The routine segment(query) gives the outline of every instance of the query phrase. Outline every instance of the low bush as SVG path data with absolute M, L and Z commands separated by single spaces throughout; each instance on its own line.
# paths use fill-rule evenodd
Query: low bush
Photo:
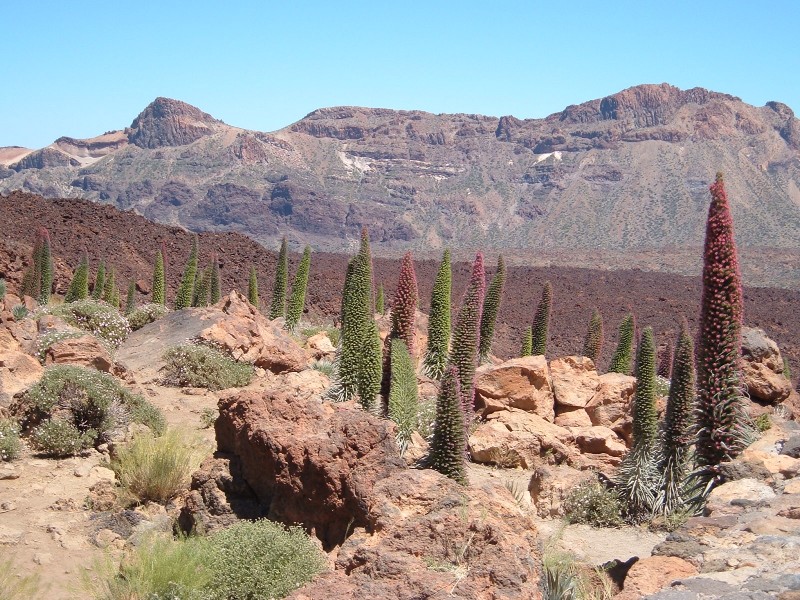
M 93 571 L 99 575 L 95 580 L 85 579 L 85 586 L 95 600 L 209 600 L 206 589 L 211 578 L 208 562 L 207 542 L 206 538 L 192 538 L 177 540 L 162 536 L 152 536 L 145 539 L 125 558 L 117 569 L 113 561 L 109 560 L 96 566 Z
M 180 387 L 184 386 L 205 388 L 214 391 L 235 387 L 242 387 L 249 384 L 254 373 L 254 368 L 251 364 L 237 362 L 219 350 L 204 345 L 192 344 L 188 344 L 168 349 L 164 356 L 165 364 L 163 370 L 163 384 Z
M 336 367 L 332 361 L 327 359 L 319 359 L 312 362 L 310 366 L 311 368 L 320 372 L 326 375 L 330 378 L 332 378 L 336 371 Z
M 573 488 L 568 494 L 564 501 L 564 513 L 568 521 L 572 523 L 583 523 L 598 527 L 615 527 L 622 524 L 622 503 L 614 491 L 606 487 L 597 481 L 586 481 Z
M 21 446 L 19 437 L 20 431 L 19 425 L 15 422 L 9 419 L 0 419 L 0 461 L 10 461 L 16 459 L 19 454 Z
M 219 532 L 209 538 L 212 578 L 210 583 L 211 597 L 215 600 L 226 600 L 230 598 L 252 599 L 261 598 L 282 598 L 311 579 L 325 568 L 326 559 L 304 531 L 298 527 L 286 528 L 280 524 L 267 520 L 252 522 L 242 521 L 227 529 Z
M 6 282 L 4 278 L 0 278 L 0 301 L 3 301 L 5 297 L 7 289 Z
M 766 413 L 760 415 L 753 420 L 754 425 L 757 431 L 763 433 L 770 429 L 772 426 L 770 415 Z
M 213 427 L 219 414 L 218 410 L 211 408 L 205 408 L 200 412 L 201 429 L 208 429 Z
M 185 487 L 192 473 L 198 466 L 206 451 L 174 430 L 171 430 L 159 437 L 143 434 L 136 436 L 131 442 L 117 450 L 112 458 L 110 465 L 123 489 L 137 502 L 142 503 L 149 501 L 164 503 L 172 498 Z
M 74 339 L 85 336 L 86 332 L 82 331 L 62 330 L 49 332 L 37 337 L 35 350 L 36 356 L 41 364 L 44 364 L 47 351 L 50 347 L 60 341 L 68 339 Z
M 22 320 L 28 316 L 29 312 L 26 306 L 22 304 L 18 304 L 12 307 L 12 315 L 17 322 Z
M 161 304 L 155 304 L 151 303 L 140 306 L 134 309 L 127 317 L 131 330 L 136 331 L 144 326 L 157 320 L 169 313 L 169 309 L 165 306 Z
M 614 594 L 614 589 L 611 580 L 605 572 L 578 561 L 575 556 L 570 553 L 551 547 L 545 547 L 542 557 L 542 596 L 544 600 L 609 600 Z
M 134 394 L 120 385 L 112 376 L 92 369 L 71 365 L 55 365 L 46 369 L 40 381 L 22 397 L 23 427 L 31 433 L 31 442 L 35 449 L 52 456 L 65 456 L 109 440 L 113 435 L 126 427 L 129 422 L 144 424 L 157 434 L 163 433 L 165 426 L 163 415 L 140 395 Z
M 118 571 L 104 570 L 99 581 L 89 586 L 93 596 L 99 600 L 231 600 L 246 600 L 282 598 L 309 581 L 326 567 L 326 558 L 300 527 L 285 528 L 277 523 L 263 520 L 254 522 L 242 521 L 227 529 L 207 537 L 193 537 L 185 539 L 152 538 L 137 546 L 122 564 Z
M 72 456 L 93 445 L 98 436 L 95 429 L 81 430 L 69 421 L 59 418 L 50 418 L 32 429 L 30 440 L 32 447 L 44 455 L 59 458 Z
M 106 341 L 112 349 L 118 348 L 130 333 L 130 327 L 127 319 L 119 313 L 117 309 L 105 302 L 92 299 L 85 299 L 45 309 L 51 314 L 62 318 L 71 325 L 88 332 Z

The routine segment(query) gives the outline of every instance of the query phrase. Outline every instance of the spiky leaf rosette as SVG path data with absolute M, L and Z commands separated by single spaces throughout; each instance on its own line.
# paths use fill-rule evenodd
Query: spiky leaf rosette
M 109 270 L 107 276 L 105 280 L 103 292 L 102 299 L 113 306 L 113 297 L 117 286 L 116 281 L 115 268 L 112 266 Z
M 281 244 L 276 267 L 276 272 L 269 316 L 270 320 L 285 316 L 286 312 L 286 302 L 288 278 L 288 247 L 286 238 L 284 237 Z
M 712 198 L 708 215 L 704 251 L 703 285 L 697 354 L 697 388 L 698 396 L 697 419 L 698 432 L 697 455 L 699 464 L 713 468 L 721 462 L 735 457 L 742 449 L 747 426 L 737 364 L 741 351 L 741 330 L 743 315 L 741 280 L 732 217 L 721 173 L 717 173 L 716 181 L 710 188 Z
M 128 286 L 126 297 L 125 314 L 128 315 L 135 310 L 136 306 L 135 296 L 136 292 L 136 286 L 135 282 L 131 281 Z
M 190 307 L 193 299 L 196 277 L 198 266 L 198 239 L 196 234 L 193 239 L 191 251 L 185 267 L 177 294 L 175 304 L 175 309 L 178 310 Z
M 255 267 L 251 266 L 248 283 L 248 299 L 251 304 L 257 308 L 259 308 L 259 299 L 258 286 L 257 275 Z
M 70 302 L 86 299 L 89 294 L 88 284 L 89 276 L 88 255 L 84 252 L 81 257 L 81 260 L 74 274 L 66 295 L 63 301 Z
M 427 348 L 423 363 L 423 368 L 426 375 L 435 379 L 440 379 L 447 365 L 451 331 L 451 287 L 452 277 L 450 251 L 446 248 L 433 287 L 429 319 Z
M 506 276 L 506 270 L 502 254 L 498 258 L 497 268 L 494 276 L 487 290 L 483 307 L 480 326 L 479 358 L 480 362 L 484 362 L 488 359 L 491 349 L 497 316 L 500 304 Z
M 38 300 L 41 305 L 45 306 L 49 303 L 52 290 L 54 272 L 49 232 L 46 228 L 41 228 L 39 235 L 41 239 L 39 256 L 38 258 L 40 277 L 39 295 Z
M 105 285 L 105 266 L 104 261 L 101 260 L 98 266 L 95 279 L 94 284 L 92 291 L 92 298 L 96 300 L 100 300 L 103 296 Z
M 548 280 L 544 285 L 541 298 L 534 316 L 532 328 L 532 351 L 533 355 L 545 355 L 546 351 L 548 335 L 548 331 L 552 298 L 552 288 L 551 284 Z
M 671 342 L 668 341 L 665 347 L 659 353 L 658 365 L 657 372 L 658 376 L 668 380 L 671 379 L 672 373 L 673 350 Z
M 164 257 L 161 250 L 159 250 L 156 255 L 153 273 L 152 283 L 151 302 L 155 304 L 165 305 L 166 301 L 166 288 Z
M 209 303 L 213 305 L 219 302 L 221 298 L 221 281 L 218 258 L 216 253 L 212 253 L 211 263 L 210 280 Z
M 375 310 L 377 314 L 383 315 L 385 311 L 385 295 L 384 291 L 383 284 L 380 284 L 377 292 Z
M 693 438 L 693 417 L 696 397 L 695 380 L 694 345 L 688 330 L 688 325 L 684 319 L 676 346 L 672 363 L 672 378 L 667 403 L 662 436 L 661 474 L 662 472 L 661 493 L 658 504 L 660 509 L 667 515 L 684 506 L 683 490 L 688 471 L 688 466 Z
M 292 284 L 292 289 L 287 309 L 286 328 L 292 331 L 297 327 L 304 310 L 307 286 L 310 268 L 311 254 L 310 246 L 306 246 Z
M 596 365 L 600 357 L 603 341 L 603 327 L 602 316 L 599 310 L 595 308 L 587 328 L 587 332 L 584 341 L 583 356 L 590 358 Z
M 633 358 L 633 345 L 635 326 L 634 318 L 632 314 L 628 314 L 623 319 L 620 325 L 618 333 L 618 342 L 608 370 L 610 372 L 628 375 L 631 373 Z
M 531 356 L 533 348 L 532 337 L 532 327 L 528 326 L 523 337 L 523 341 L 521 347 L 521 351 L 520 356 Z
M 467 485 L 465 458 L 466 444 L 464 418 L 461 402 L 461 394 L 458 369 L 455 365 L 451 365 L 446 370 L 442 378 L 440 389 L 437 399 L 436 415 L 430 453 L 430 467 L 462 484 Z
M 414 332 L 415 319 L 418 302 L 418 290 L 412 254 L 408 251 L 402 258 L 398 282 L 392 304 L 390 338 L 398 338 L 403 340 L 409 352 L 413 355 L 414 351 Z
M 388 399 L 388 417 L 397 424 L 397 431 L 396 438 L 402 457 L 411 439 L 411 436 L 417 424 L 418 406 L 418 389 L 416 373 L 412 358 L 404 341 L 399 338 L 391 339 L 391 380 Z
M 472 274 L 463 298 L 461 304 L 453 332 L 453 341 L 448 364 L 457 367 L 461 394 L 465 428 L 469 426 L 473 418 L 474 410 L 474 378 L 478 356 L 479 330 L 485 287 L 485 278 L 482 253 L 478 252 L 473 265 Z
M 648 327 L 643 330 L 637 352 L 636 371 L 637 383 L 633 406 L 633 443 L 630 451 L 623 459 L 618 475 L 620 495 L 627 505 L 629 514 L 635 521 L 648 514 L 654 506 L 659 487 L 657 451 L 657 441 L 658 427 L 656 407 L 656 394 L 655 345 L 652 328 Z

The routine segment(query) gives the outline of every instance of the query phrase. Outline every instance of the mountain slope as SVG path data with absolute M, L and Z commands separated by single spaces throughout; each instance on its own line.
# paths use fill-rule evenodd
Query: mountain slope
M 134 209 L 151 219 L 198 230 L 238 230 L 272 246 L 285 233 L 297 248 L 306 242 L 325 250 L 346 250 L 354 246 L 360 225 L 368 225 L 379 251 L 394 253 L 408 247 L 419 249 L 491 247 L 521 250 L 521 260 L 567 255 L 572 262 L 614 266 L 636 251 L 656 250 L 654 257 L 643 267 L 695 271 L 708 200 L 707 186 L 719 169 L 725 173 L 740 245 L 778 251 L 780 261 L 795 257 L 800 241 L 800 123 L 788 107 L 775 101 L 755 108 L 731 96 L 698 88 L 684 91 L 666 84 L 638 86 L 608 97 L 573 106 L 541 120 L 471 115 L 435 115 L 423 112 L 344 107 L 317 110 L 291 126 L 270 134 L 230 127 L 186 103 L 159 97 L 125 129 L 88 140 L 61 138 L 51 146 L 20 156 L 20 150 L 0 149 L 0 191 L 26 190 L 52 197 L 78 196 Z

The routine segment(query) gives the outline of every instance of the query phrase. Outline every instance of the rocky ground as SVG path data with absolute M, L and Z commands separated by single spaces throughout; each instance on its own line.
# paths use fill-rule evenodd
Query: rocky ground
M 287 523 L 302 522 L 329 554 L 329 571 L 291 596 L 297 600 L 324 598 L 536 598 L 540 596 L 541 553 L 554 546 L 568 550 L 590 568 L 616 561 L 608 591 L 622 600 L 652 596 L 671 599 L 794 597 L 800 587 L 795 549 L 800 541 L 800 453 L 800 434 L 790 418 L 800 416 L 800 398 L 779 375 L 781 350 L 760 331 L 747 330 L 742 368 L 756 414 L 768 413 L 773 427 L 724 472 L 728 482 L 714 490 L 704 516 L 693 518 L 670 533 L 632 526 L 609 530 L 563 523 L 563 500 L 569 488 L 579 481 L 612 475 L 628 445 L 633 377 L 598 373 L 591 362 L 580 357 L 499 359 L 479 369 L 477 379 L 479 422 L 470 439 L 469 487 L 463 488 L 431 470 L 407 467 L 425 454 L 426 441 L 418 436 L 403 459 L 394 444 L 394 426 L 349 403 L 333 404 L 319 401 L 328 377 L 307 365 L 333 350 L 323 334 L 299 344 L 234 292 L 213 307 L 174 312 L 130 335 L 110 361 L 99 360 L 102 347 L 86 343 L 54 349 L 49 360 L 98 366 L 115 374 L 128 388 L 141 393 L 163 411 L 170 427 L 185 429 L 208 443 L 209 451 L 185 490 L 165 506 L 150 504 L 133 509 L 121 507 L 112 471 L 102 465 L 109 455 L 107 445 L 66 460 L 45 459 L 25 450 L 20 460 L 0 464 L 0 557 L 13 556 L 18 573 L 38 573 L 47 585 L 46 598 L 81 598 L 80 579 L 97 576 L 97 562 L 109 556 L 114 562 L 147 531 L 169 530 L 174 521 L 185 530 L 213 531 L 243 517 L 267 516 Z M 255 379 L 248 387 L 217 392 L 164 386 L 160 374 L 162 351 L 189 338 L 204 339 L 257 366 Z M 37 336 L 64 325 L 51 317 L 16 321 L 8 311 L 19 300 L 9 297 L 0 313 L 0 412 L 13 412 L 14 398 L 40 378 L 43 367 L 31 356 Z M 215 430 L 203 429 L 203 412 L 218 409 Z M 431 381 L 419 379 L 423 397 L 436 392 Z M 423 318 L 417 336 L 424 342 Z

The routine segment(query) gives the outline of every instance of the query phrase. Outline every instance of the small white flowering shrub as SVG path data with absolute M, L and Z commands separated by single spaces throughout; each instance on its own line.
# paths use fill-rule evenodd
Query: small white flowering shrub
M 150 303 L 138 307 L 128 314 L 127 317 L 131 330 L 134 331 L 165 316 L 170 310 L 163 305 Z
M 31 446 L 44 454 L 52 456 L 67 456 L 109 440 L 114 433 L 121 430 L 131 422 L 144 424 L 159 436 L 165 430 L 165 421 L 160 411 L 139 395 L 134 394 L 120 385 L 112 376 L 92 369 L 71 365 L 55 365 L 46 369 L 41 380 L 22 397 L 24 414 L 23 425 L 30 434 Z
M 0 419 L 0 461 L 11 461 L 18 457 L 21 447 L 19 436 L 20 432 L 20 428 L 18 424 L 10 419 Z
M 583 523 L 598 527 L 615 527 L 622 524 L 622 504 L 617 494 L 597 481 L 586 481 L 574 487 L 565 498 L 563 506 L 565 516 L 570 523 Z
M 163 370 L 163 381 L 164 385 L 198 387 L 214 391 L 236 387 L 243 387 L 249 384 L 254 374 L 254 368 L 251 364 L 238 362 L 219 350 L 206 345 L 196 344 L 187 344 L 168 349 L 164 354 L 165 364 Z
M 128 321 L 118 310 L 105 302 L 92 299 L 86 299 L 60 305 L 46 309 L 49 314 L 63 318 L 68 324 L 88 332 L 105 341 L 113 349 L 117 349 L 127 337 L 131 331 Z

